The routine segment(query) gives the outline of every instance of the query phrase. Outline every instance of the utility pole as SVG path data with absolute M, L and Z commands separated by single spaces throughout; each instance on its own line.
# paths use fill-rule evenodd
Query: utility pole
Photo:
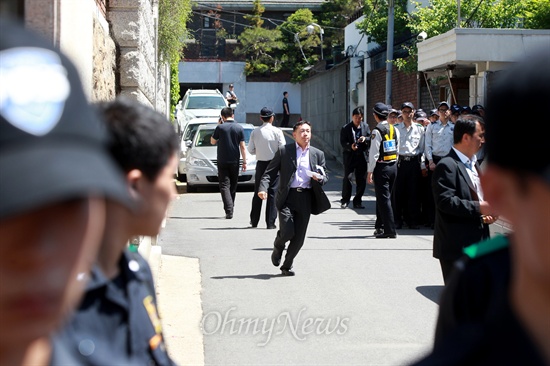
M 393 56 L 394 30 L 394 0 L 389 0 L 388 7 L 388 15 L 387 38 L 387 46 L 386 69 L 386 88 L 385 103 L 389 105 L 392 103 L 392 78 Z
M 460 4 L 460 0 L 457 0 L 457 28 L 461 28 L 461 13 Z

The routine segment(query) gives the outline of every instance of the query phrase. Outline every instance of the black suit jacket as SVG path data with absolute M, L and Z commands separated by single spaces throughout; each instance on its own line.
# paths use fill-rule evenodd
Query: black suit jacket
M 279 174 L 279 186 L 276 201 L 276 205 L 279 210 L 282 209 L 287 198 L 289 190 L 297 169 L 296 152 L 296 143 L 293 142 L 284 146 L 277 151 L 274 157 L 269 164 L 260 182 L 258 191 L 267 191 L 270 182 Z M 316 168 L 317 165 L 322 167 L 326 173 L 326 165 L 324 153 L 320 150 L 310 145 L 309 152 L 311 170 L 319 173 Z M 324 185 L 328 180 L 328 176 L 325 174 L 319 184 Z
M 450 153 L 437 164 L 433 175 L 432 186 L 436 209 L 433 245 L 433 256 L 440 259 L 455 260 L 461 257 L 463 248 L 482 240 L 489 238 L 489 226 L 482 223 L 478 196 L 464 165 L 454 150 L 452 148 Z
M 366 137 L 365 142 L 357 144 L 358 150 L 354 152 L 351 147 L 355 141 L 352 129 L 353 127 L 353 122 L 349 122 L 341 128 L 340 137 L 340 142 L 343 149 L 343 155 L 344 165 L 347 166 L 351 164 L 353 156 L 357 154 L 362 154 L 365 159 L 365 165 L 368 161 L 368 152 L 370 147 L 371 137 L 371 132 L 368 124 L 363 120 L 360 125 L 361 129 L 361 135 Z

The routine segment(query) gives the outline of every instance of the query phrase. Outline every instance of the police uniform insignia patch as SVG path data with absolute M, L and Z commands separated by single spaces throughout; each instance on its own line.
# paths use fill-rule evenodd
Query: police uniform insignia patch
M 153 297 L 150 295 L 144 298 L 143 301 L 144 306 L 148 314 L 156 334 L 159 335 L 162 333 L 162 326 L 159 318 L 158 315 L 156 307 L 153 301 Z

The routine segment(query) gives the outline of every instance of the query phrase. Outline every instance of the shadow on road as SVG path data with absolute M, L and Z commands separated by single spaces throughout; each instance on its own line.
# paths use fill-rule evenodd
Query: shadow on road
M 434 285 L 430 286 L 420 286 L 416 287 L 416 290 L 425 297 L 437 304 L 439 303 L 440 297 L 444 287 L 443 285 Z
M 188 217 L 172 216 L 168 216 L 167 219 L 187 220 L 203 220 L 218 219 L 222 219 L 222 217 L 225 221 L 225 218 L 220 216 L 214 217 Z
M 280 274 L 257 274 L 255 275 L 242 275 L 222 276 L 214 276 L 210 278 L 215 279 L 251 279 L 264 280 L 268 280 L 272 278 L 283 277 L 287 277 Z
M 238 230 L 249 229 L 253 229 L 253 228 L 249 226 L 244 226 L 246 227 L 227 227 L 213 228 L 215 227 L 209 228 L 200 228 L 200 230 L 212 230 L 216 231 L 231 230 Z

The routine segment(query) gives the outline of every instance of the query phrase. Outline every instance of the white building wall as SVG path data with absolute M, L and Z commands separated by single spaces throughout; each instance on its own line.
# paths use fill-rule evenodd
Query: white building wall
M 80 0 L 78 1 L 62 1 L 58 2 L 60 18 L 59 45 L 61 49 L 71 60 L 75 65 L 80 75 L 85 93 L 90 100 L 92 93 L 93 84 L 92 80 L 93 64 L 93 20 L 94 12 L 100 12 L 93 0 Z
M 263 107 L 268 107 L 273 109 L 277 116 L 282 118 L 283 109 L 282 105 L 283 93 L 285 91 L 289 92 L 288 99 L 291 114 L 301 114 L 301 88 L 300 84 L 294 84 L 287 82 L 250 82 L 246 84 L 246 94 L 248 95 L 246 105 L 246 113 L 258 114 Z
M 289 106 L 293 115 L 301 113 L 301 89 L 299 84 L 294 84 L 287 82 L 247 82 L 244 70 L 245 62 L 181 62 L 179 65 L 179 83 L 214 83 L 223 84 L 223 90 L 220 91 L 225 95 L 230 83 L 234 84 L 234 90 L 239 100 L 239 104 L 235 111 L 235 119 L 238 121 L 247 121 L 247 114 L 259 114 L 260 110 L 265 106 L 272 107 L 277 115 L 282 114 L 282 94 L 285 90 L 289 92 Z

